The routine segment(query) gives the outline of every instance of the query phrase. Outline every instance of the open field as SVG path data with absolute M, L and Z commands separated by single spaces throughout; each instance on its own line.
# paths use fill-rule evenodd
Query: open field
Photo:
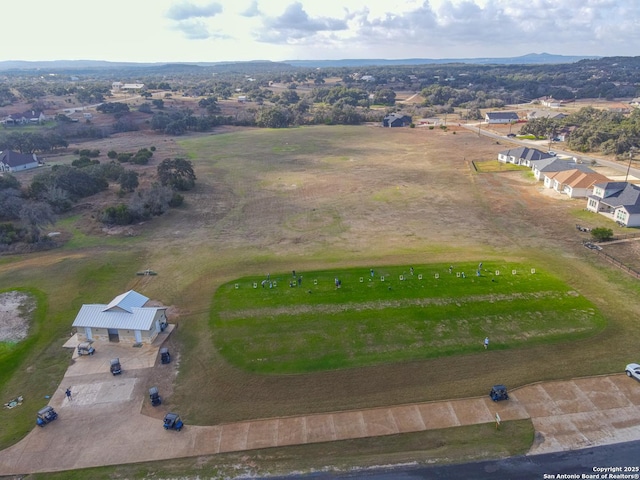
M 0 446 L 12 444 L 33 426 L 33 412 L 58 384 L 69 362 L 68 353 L 60 348 L 81 303 L 104 302 L 131 288 L 174 308 L 179 326 L 174 338 L 180 350 L 180 370 L 173 394 L 165 401 L 194 425 L 486 394 L 487 386 L 501 381 L 512 387 L 537 381 L 620 371 L 634 356 L 640 336 L 636 323 L 638 284 L 582 247 L 575 223 L 585 206 L 582 201 L 559 201 L 539 193 L 539 186 L 520 172 L 476 173 L 469 162 L 491 160 L 503 147 L 465 130 L 391 129 L 340 126 L 274 130 L 244 130 L 231 133 L 186 137 L 171 144 L 171 150 L 192 159 L 198 177 L 196 190 L 186 196 L 186 206 L 134 229 L 135 236 L 108 236 L 90 225 L 92 212 L 90 207 L 53 228 L 73 237 L 67 246 L 54 251 L 0 259 L 0 290 L 24 287 L 38 294 L 40 313 L 27 347 L 3 364 L 0 393 L 7 400 L 23 393 L 26 402 L 18 409 L 0 411 L 0 422 L 8 427 L 0 432 Z M 210 311 L 216 288 L 237 278 L 263 276 L 268 272 L 390 268 L 394 265 L 475 264 L 480 261 L 528 264 L 559 279 L 592 303 L 602 313 L 606 327 L 593 336 L 550 344 L 531 342 L 517 348 L 397 362 L 292 375 L 252 373 L 231 364 L 220 354 L 216 330 L 210 327 Z M 156 277 L 137 277 L 134 272 L 148 267 L 159 273 Z

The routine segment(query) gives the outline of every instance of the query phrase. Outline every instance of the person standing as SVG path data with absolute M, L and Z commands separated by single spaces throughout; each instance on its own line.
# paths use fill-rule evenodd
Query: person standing
M 72 399 L 72 393 L 70 389 L 71 388 L 67 388 L 65 394 L 68 400 L 71 401 Z
M 487 349 L 488 349 L 489 343 L 489 338 L 487 337 L 485 337 L 484 342 L 484 348 Z

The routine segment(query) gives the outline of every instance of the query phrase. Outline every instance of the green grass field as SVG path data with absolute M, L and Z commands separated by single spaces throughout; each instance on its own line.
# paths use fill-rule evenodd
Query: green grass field
M 246 370 L 259 373 L 300 373 L 471 353 L 480 349 L 485 335 L 490 337 L 492 349 L 506 349 L 528 344 L 555 342 L 590 335 L 604 327 L 604 320 L 592 303 L 549 274 L 523 264 L 507 263 L 470 264 L 458 265 L 429 265 L 350 269 L 290 273 L 238 279 L 221 286 L 214 297 L 212 316 L 217 348 L 229 362 Z

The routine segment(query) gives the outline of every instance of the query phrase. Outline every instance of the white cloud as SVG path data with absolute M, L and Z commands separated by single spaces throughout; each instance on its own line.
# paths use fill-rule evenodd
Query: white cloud
M 535 52 L 582 55 L 636 55 L 640 37 L 637 21 L 640 17 L 640 0 L 396 0 L 389 2 L 362 0 L 155 0 L 153 4 L 133 0 L 111 0 L 97 8 L 95 3 L 77 0 L 31 0 L 27 2 L 11 2 L 2 8 L 6 18 L 13 19 L 3 24 L 3 37 L 21 40 L 5 43 L 0 52 L 0 60 L 19 59 L 35 60 L 88 58 L 121 61 L 208 61 L 261 59 L 282 60 L 290 58 L 449 58 L 514 56 Z M 25 30 L 39 34 L 25 36 Z

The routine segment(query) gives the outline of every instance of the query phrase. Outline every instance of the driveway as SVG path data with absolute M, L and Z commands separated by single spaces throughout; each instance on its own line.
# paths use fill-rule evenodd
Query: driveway
M 212 426 L 195 426 L 188 423 L 181 432 L 165 431 L 162 426 L 163 407 L 150 408 L 147 393 L 157 369 L 170 368 L 174 365 L 159 365 L 157 360 L 159 341 L 152 346 L 137 348 L 114 345 L 96 345 L 96 356 L 78 358 L 49 402 L 59 412 L 59 418 L 44 428 L 35 428 L 22 441 L 0 453 L 0 475 L 14 475 L 140 462 L 263 448 L 377 436 L 492 422 L 497 412 L 503 421 L 531 418 L 536 431 L 535 440 L 529 454 L 563 451 L 640 439 L 640 383 L 623 375 L 604 376 L 535 384 L 510 391 L 510 400 L 496 403 L 485 397 L 434 402 L 322 414 L 257 420 Z M 108 358 L 118 355 L 123 365 L 123 374 L 116 377 L 109 375 Z M 68 386 L 74 393 L 69 401 L 63 393 Z

